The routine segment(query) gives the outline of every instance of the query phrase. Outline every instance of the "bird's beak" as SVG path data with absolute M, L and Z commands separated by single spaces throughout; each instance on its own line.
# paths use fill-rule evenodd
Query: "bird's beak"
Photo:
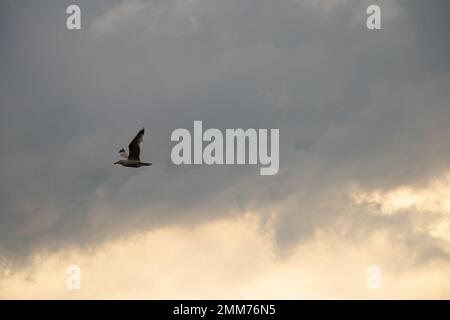
M 114 165 L 120 164 L 119 163 L 119 162 L 115 162 Z

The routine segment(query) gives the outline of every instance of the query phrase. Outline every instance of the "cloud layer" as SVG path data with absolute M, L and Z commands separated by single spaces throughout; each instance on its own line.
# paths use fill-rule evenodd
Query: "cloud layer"
M 286 264 L 296 265 L 296 248 L 307 242 L 312 247 L 339 235 L 343 251 L 350 249 L 352 241 L 382 237 L 379 244 L 375 240 L 354 250 L 355 262 L 360 267 L 370 259 L 358 259 L 363 251 L 377 252 L 398 234 L 402 253 L 411 251 L 417 273 L 448 269 L 448 238 L 442 230 L 448 221 L 447 196 L 442 197 L 432 183 L 443 180 L 450 166 L 450 111 L 448 105 L 450 94 L 448 19 L 442 14 L 449 5 L 444 1 L 378 1 L 382 11 L 382 30 L 370 31 L 365 28 L 366 8 L 371 1 L 232 0 L 228 1 L 135 1 L 81 1 L 82 29 L 78 31 L 65 30 L 65 2 L 6 1 L 0 4 L 0 69 L 0 134 L 4 153 L 0 161 L 0 268 L 28 273 L 36 256 L 82 250 L 83 259 L 103 245 L 139 234 L 193 227 L 249 212 L 257 216 L 256 223 L 271 234 L 270 239 L 260 239 L 262 247 L 271 246 Z M 280 128 L 280 173 L 274 177 L 260 177 L 256 167 L 173 166 L 170 160 L 170 133 L 178 127 L 192 128 L 193 120 L 202 120 L 205 127 L 224 128 Z M 118 152 L 143 125 L 147 130 L 142 157 L 155 165 L 148 170 L 129 171 L 112 166 Z M 406 206 L 397 214 L 385 214 L 386 197 L 406 188 L 411 198 L 424 190 L 441 199 L 438 206 Z M 391 294 L 402 296 L 409 286 L 402 283 Z M 409 277 L 410 273 L 400 266 L 394 275 Z M 331 238 L 314 241 L 320 229 Z M 403 262 L 400 257 L 388 256 L 392 265 Z M 272 261 L 266 255 L 253 257 L 254 261 Z M 171 242 L 181 241 L 173 230 Z M 448 285 L 439 292 L 448 297 Z M 92 253 L 99 269 L 102 262 Z M 44 264 L 38 272 L 53 268 Z M 198 254 L 205 260 L 210 251 Z M 313 279 L 326 273 L 304 276 Z M 196 251 L 194 244 L 185 250 Z M 232 275 L 242 279 L 237 271 Z

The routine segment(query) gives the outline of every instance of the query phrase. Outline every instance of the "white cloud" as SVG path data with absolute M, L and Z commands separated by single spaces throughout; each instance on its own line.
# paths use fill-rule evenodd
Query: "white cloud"
M 392 214 L 408 210 L 414 210 L 428 212 L 438 212 L 450 215 L 450 175 L 448 174 L 438 179 L 434 179 L 427 185 L 423 187 L 400 186 L 390 190 L 375 190 L 369 191 L 357 189 L 353 191 L 353 197 L 356 203 L 361 204 L 377 205 L 380 209 L 380 214 Z

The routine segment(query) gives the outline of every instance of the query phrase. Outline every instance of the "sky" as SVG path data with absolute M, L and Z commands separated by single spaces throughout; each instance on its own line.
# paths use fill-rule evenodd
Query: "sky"
M 376 299 L 450 299 L 450 53 L 449 1 L 391 0 L 176 0 L 16 1 L 0 1 L 0 139 L 3 153 L 0 159 L 0 299 L 68 299 L 210 299 L 214 298 L 281 299 Z M 171 133 L 178 128 L 193 129 L 194 120 L 202 120 L 204 128 L 278 128 L 280 133 L 280 170 L 275 176 L 261 176 L 256 166 L 174 165 L 171 161 Z M 147 128 L 140 157 L 154 165 L 136 170 L 112 165 L 141 127 Z M 66 8 L 73 3 L 81 7 L 81 30 L 66 29 Z M 366 29 L 366 8 L 373 3 L 381 7 L 381 30 Z M 81 289 L 67 290 L 67 266 L 78 265 L 81 271 Z M 381 288 L 367 288 L 368 266 L 379 266 Z

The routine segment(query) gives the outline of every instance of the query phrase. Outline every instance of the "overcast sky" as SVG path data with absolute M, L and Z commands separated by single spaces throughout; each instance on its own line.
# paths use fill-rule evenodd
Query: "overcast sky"
M 450 176 L 450 42 L 450 2 L 410 0 L 248 0 L 16 1 L 0 1 L 0 138 L 3 153 L 0 159 L 0 297 L 137 297 L 141 298 L 240 297 L 450 297 Z M 260 176 L 256 166 L 174 166 L 170 158 L 172 130 L 183 127 L 192 130 L 194 120 L 202 120 L 204 128 L 280 128 L 280 172 L 273 176 Z M 141 157 L 154 165 L 136 170 L 114 166 L 118 153 L 143 125 L 147 129 Z M 65 290 L 65 267 L 77 263 L 86 277 L 98 280 L 76 293 Z M 365 287 L 366 266 L 381 265 L 384 289 L 374 294 Z M 82 30 L 66 30 L 66 7 L 71 4 L 81 5 Z M 366 29 L 366 9 L 371 3 L 381 6 L 381 30 Z

